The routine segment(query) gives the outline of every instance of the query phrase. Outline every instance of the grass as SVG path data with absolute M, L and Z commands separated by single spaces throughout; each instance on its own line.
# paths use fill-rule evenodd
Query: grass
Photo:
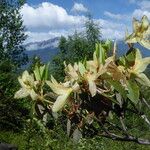
M 45 137 L 41 134 L 37 132 L 37 133 L 24 133 L 26 132 L 19 133 L 15 133 L 11 131 L 1 131 L 0 134 L 0 141 L 9 143 L 14 144 L 18 146 L 19 150 L 94 150 L 126 150 L 130 149 L 139 150 L 150 150 L 150 146 L 142 145 L 137 144 L 132 142 L 124 142 L 114 141 L 110 139 L 99 137 L 92 138 L 88 139 L 82 139 L 77 143 L 75 143 L 70 139 L 66 136 L 66 134 L 61 132 L 54 135 L 54 131 L 53 133 L 50 133 L 46 136 Z M 29 134 L 30 136 L 30 143 L 28 140 Z

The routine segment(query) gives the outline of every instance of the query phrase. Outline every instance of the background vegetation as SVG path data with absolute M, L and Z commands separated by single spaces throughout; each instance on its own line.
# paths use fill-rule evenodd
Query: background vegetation
M 115 141 L 97 136 L 92 138 L 88 137 L 82 139 L 77 143 L 73 142 L 66 134 L 62 121 L 57 120 L 56 122 L 50 117 L 49 124 L 45 127 L 40 120 L 33 118 L 31 111 L 32 102 L 27 99 L 17 100 L 13 98 L 15 93 L 18 89 L 18 83 L 17 78 L 21 71 L 20 67 L 28 62 L 28 58 L 26 54 L 25 56 L 24 49 L 22 45 L 27 36 L 24 34 L 25 28 L 23 25 L 22 19 L 19 13 L 19 9 L 23 3 L 23 1 L 9 1 L 5 0 L 0 2 L 0 46 L 0 58 L 2 58 L 0 61 L 0 142 L 12 143 L 18 146 L 20 150 L 26 150 L 30 149 L 35 150 L 57 150 L 61 149 L 68 150 L 74 149 L 91 150 L 93 149 L 98 150 L 124 150 L 133 149 L 146 150 L 150 149 L 150 147 L 146 146 L 139 145 L 134 143 L 121 142 Z M 99 38 L 101 37 L 100 30 L 89 15 L 89 20 L 85 23 L 85 31 L 81 33 L 76 32 L 72 35 L 67 37 L 61 37 L 59 45 L 60 52 L 53 59 L 50 66 L 50 71 L 59 81 L 63 80 L 63 71 L 64 67 L 63 63 L 64 61 L 72 63 L 76 61 L 92 58 L 93 51 L 95 50 L 95 43 L 99 41 L 104 42 Z M 128 126 L 130 129 L 130 124 L 134 124 L 135 128 L 134 132 L 138 135 L 140 134 L 144 137 L 150 137 L 148 130 L 149 130 L 149 127 L 145 126 L 133 115 L 129 114 L 127 118 Z M 150 88 L 143 88 L 143 92 L 146 98 L 150 103 Z M 39 59 L 34 59 L 32 64 L 28 70 L 31 71 L 35 66 L 35 64 L 42 64 Z M 141 129 L 141 133 L 139 133 L 137 129 Z M 149 114 L 148 110 L 144 109 Z

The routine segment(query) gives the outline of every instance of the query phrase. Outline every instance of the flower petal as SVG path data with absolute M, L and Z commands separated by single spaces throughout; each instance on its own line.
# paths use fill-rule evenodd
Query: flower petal
M 59 85 L 56 85 L 49 81 L 47 81 L 45 82 L 49 85 L 53 92 L 59 95 L 65 94 L 63 93 L 67 91 L 66 90 L 69 88 L 65 88 L 63 85 L 57 84 Z
M 78 91 L 80 88 L 79 84 L 76 82 L 72 87 L 73 91 Z
M 30 95 L 32 99 L 33 100 L 37 100 L 38 98 L 38 96 L 33 89 L 30 91 Z
M 92 96 L 92 97 L 96 95 L 96 91 L 97 91 L 95 82 L 94 81 L 90 81 L 88 82 L 89 84 L 89 90 Z
M 72 91 L 73 90 L 68 90 L 67 92 L 62 95 L 58 96 L 52 108 L 53 113 L 54 112 L 58 112 L 59 110 L 63 108 L 63 107 L 66 103 L 69 96 Z
M 27 97 L 29 94 L 28 90 L 24 89 L 26 88 L 22 88 L 16 92 L 14 98 L 18 99 Z
M 149 21 L 147 17 L 147 16 L 144 15 L 142 18 L 141 24 L 142 23 L 141 25 L 143 30 L 147 30 L 147 29 L 149 25 Z
M 20 84 L 23 88 L 26 88 L 27 87 L 23 81 L 21 77 L 18 77 L 18 80 Z
M 150 63 L 150 57 L 145 57 L 147 58 L 144 58 L 136 62 L 134 70 L 135 73 L 142 73 L 144 70 L 145 72 L 145 70 Z
M 133 32 L 138 32 L 139 28 L 140 28 L 141 24 L 139 21 L 134 18 L 133 19 Z
M 24 81 L 29 81 L 31 85 L 32 83 L 33 85 L 34 79 L 32 75 L 29 75 L 28 71 L 25 70 L 22 75 L 22 79 L 24 83 Z
M 140 83 L 140 84 L 150 87 L 150 81 L 147 76 L 143 73 L 141 73 L 136 76 L 139 77 L 135 79 Z
M 137 39 L 136 38 L 135 33 L 133 33 L 130 35 L 125 39 L 126 43 L 137 43 Z
M 144 47 L 150 50 L 150 40 L 147 40 L 143 39 L 138 43 L 140 44 Z
M 135 59 L 135 63 L 141 60 L 142 59 L 142 55 L 139 49 L 136 49 Z
M 77 71 L 77 63 L 76 65 L 75 63 L 73 68 L 71 64 L 70 63 L 67 67 L 67 70 L 68 68 L 67 75 L 68 73 L 70 77 L 73 78 L 75 79 L 73 80 L 77 80 L 78 79 L 78 75 L 76 71 Z
M 51 80 L 53 84 L 58 85 L 58 83 L 55 78 L 51 75 Z

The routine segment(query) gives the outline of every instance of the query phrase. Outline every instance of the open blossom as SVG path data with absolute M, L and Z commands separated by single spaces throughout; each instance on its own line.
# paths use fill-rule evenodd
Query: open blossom
M 87 81 L 89 87 L 89 91 L 90 91 L 92 97 L 96 95 L 97 89 L 96 85 L 96 81 L 100 75 L 104 74 L 106 71 L 106 70 L 103 64 L 99 63 L 99 62 L 98 58 L 99 59 L 96 55 L 96 52 L 94 52 L 93 56 L 93 60 L 87 61 L 86 64 L 85 68 L 84 65 L 80 63 L 79 69 L 84 71 L 79 71 L 84 73 L 82 75 L 84 80 Z
M 54 78 L 52 75 L 51 80 L 52 81 L 47 81 L 45 82 L 49 85 L 53 92 L 57 94 L 58 96 L 55 102 L 54 103 L 53 108 L 52 106 L 52 111 L 55 112 L 56 112 L 63 108 L 65 104 L 66 104 L 68 99 L 70 95 L 73 91 L 77 91 L 79 89 L 79 85 L 76 83 L 72 86 L 70 86 L 70 82 L 68 82 L 61 84 L 63 83 L 58 83 Z
M 65 65 L 65 69 L 67 76 L 68 79 L 72 82 L 77 81 L 79 79 L 78 70 L 78 66 L 76 62 L 73 67 L 71 64 Z
M 150 57 L 142 58 L 142 57 L 141 53 L 139 49 L 136 49 L 135 62 L 133 66 L 131 68 L 130 66 L 129 72 L 133 74 L 137 77 L 136 80 L 142 84 L 146 85 L 150 87 L 150 81 L 144 73 L 143 73 L 147 67 L 150 63 Z
M 127 35 L 126 39 L 125 39 L 127 43 L 137 43 L 137 42 L 143 46 L 149 49 L 150 49 L 150 26 L 149 21 L 147 17 L 148 16 L 143 16 L 141 22 L 137 21 L 139 20 L 133 19 L 133 33 L 130 35 L 129 36 Z
M 24 98 L 28 96 L 31 96 L 32 99 L 35 100 L 39 97 L 38 96 L 35 91 L 34 88 L 35 84 L 34 77 L 31 75 L 29 75 L 28 71 L 24 71 L 21 78 L 20 76 L 18 79 L 18 80 L 21 86 L 21 89 L 16 92 L 14 97 L 18 99 L 20 98 Z

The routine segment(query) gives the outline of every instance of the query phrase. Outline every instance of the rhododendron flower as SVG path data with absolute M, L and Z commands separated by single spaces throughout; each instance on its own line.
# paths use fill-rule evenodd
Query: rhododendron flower
M 79 85 L 76 83 L 72 86 L 71 87 L 70 82 L 66 82 L 62 84 L 63 83 L 59 83 L 53 78 L 55 77 L 51 76 L 51 81 L 47 81 L 45 82 L 49 85 L 53 92 L 57 94 L 58 96 L 55 102 L 54 103 L 53 108 L 52 106 L 52 111 L 55 112 L 56 112 L 63 108 L 65 104 L 66 104 L 68 99 L 70 95 L 73 91 L 77 91 L 79 89 Z
M 134 64 L 129 70 L 132 74 L 136 75 L 137 78 L 135 79 L 142 84 L 146 85 L 150 87 L 150 81 L 144 73 L 143 73 L 147 67 L 150 63 L 150 57 L 142 58 L 142 57 L 141 53 L 139 49 L 136 49 L 135 63 Z
M 24 98 L 30 95 L 33 100 L 35 100 L 39 97 L 38 96 L 35 91 L 34 89 L 35 87 L 34 88 L 35 84 L 34 77 L 31 75 L 29 75 L 28 71 L 24 71 L 21 78 L 20 76 L 18 79 L 19 82 L 22 87 L 19 91 L 16 92 L 14 97 L 18 99 L 20 98 Z
M 133 33 L 131 35 L 127 35 L 126 39 L 125 39 L 127 43 L 137 43 L 137 42 L 143 46 L 149 49 L 150 49 L 150 26 L 149 21 L 147 17 L 148 16 L 143 16 L 141 22 L 137 21 L 139 20 L 133 19 Z

